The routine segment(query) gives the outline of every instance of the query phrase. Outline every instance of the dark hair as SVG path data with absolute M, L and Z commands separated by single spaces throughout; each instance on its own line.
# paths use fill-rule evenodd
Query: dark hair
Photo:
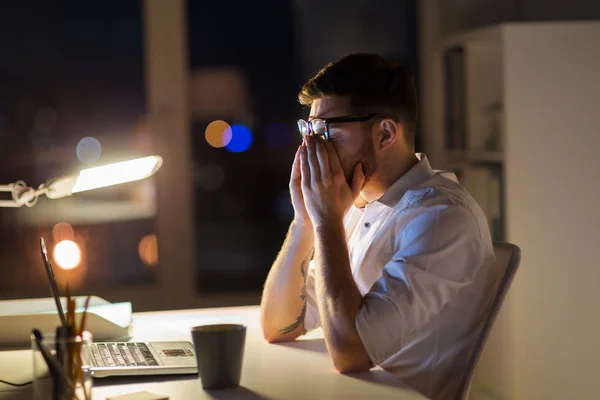
M 408 69 L 401 65 L 375 54 L 358 53 L 345 56 L 334 63 L 329 63 L 304 85 L 298 95 L 299 102 L 304 105 L 309 105 L 316 99 L 334 96 L 349 97 L 353 113 L 381 113 L 403 123 L 407 142 L 413 147 L 418 114 L 418 103 L 413 75 Z

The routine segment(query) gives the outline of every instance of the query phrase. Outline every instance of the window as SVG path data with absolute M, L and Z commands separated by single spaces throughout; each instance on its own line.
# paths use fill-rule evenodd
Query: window
M 68 283 L 74 294 L 94 294 L 112 301 L 132 301 L 136 310 L 256 303 L 269 268 L 276 256 L 293 215 L 288 190 L 291 163 L 300 139 L 294 122 L 308 113 L 295 100 L 302 83 L 326 63 L 350 52 L 371 51 L 415 64 L 415 1 L 375 2 L 346 1 L 343 11 L 326 2 L 268 0 L 259 2 L 228 0 L 216 2 L 176 0 L 38 2 L 33 8 L 13 1 L 0 15 L 0 46 L 3 50 L 0 77 L 0 184 L 23 180 L 32 185 L 90 166 L 155 154 L 164 157 L 163 168 L 151 179 L 105 188 L 55 200 L 41 198 L 35 208 L 0 208 L 0 298 L 47 297 L 49 292 L 38 249 L 40 235 L 47 239 L 61 289 Z
M 22 179 L 34 187 L 53 177 L 65 175 L 88 167 L 152 154 L 152 136 L 146 131 L 143 62 L 142 10 L 140 1 L 81 2 L 68 0 L 59 2 L 35 2 L 36 8 L 17 2 L 5 5 L 0 16 L 0 47 L 4 50 L 0 73 L 0 179 L 3 185 Z M 39 237 L 44 236 L 52 255 L 57 278 L 63 289 L 68 283 L 72 292 L 81 293 L 146 284 L 156 279 L 157 253 L 154 226 L 155 204 L 153 179 L 87 192 L 59 200 L 41 198 L 34 208 L 0 209 L 0 296 L 6 298 L 50 295 L 39 252 Z

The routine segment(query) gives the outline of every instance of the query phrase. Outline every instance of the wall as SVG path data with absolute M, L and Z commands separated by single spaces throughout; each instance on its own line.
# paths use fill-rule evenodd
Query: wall
M 486 0 L 436 0 L 426 3 L 440 7 L 440 11 L 443 16 L 439 22 L 440 31 L 444 34 L 454 33 L 502 22 L 521 21 L 582 20 L 600 18 L 600 2 L 588 0 L 512 0 L 508 1 Z
M 415 51 L 415 0 L 372 0 L 368 2 L 361 0 L 335 0 L 331 1 L 305 0 L 294 0 L 294 12 L 296 20 L 298 38 L 301 44 L 302 79 L 305 79 L 315 74 L 327 63 L 353 52 L 375 52 L 389 57 L 404 60 L 413 70 L 416 56 Z
M 598 368 L 600 319 L 595 307 L 600 303 L 598 256 L 600 216 L 599 200 L 600 142 L 599 128 L 600 80 L 599 23 L 546 25 L 542 30 L 532 26 L 512 27 L 506 31 L 505 44 L 506 171 L 507 227 L 508 238 L 523 249 L 522 266 L 511 290 L 509 308 L 511 399 L 598 399 L 600 388 Z

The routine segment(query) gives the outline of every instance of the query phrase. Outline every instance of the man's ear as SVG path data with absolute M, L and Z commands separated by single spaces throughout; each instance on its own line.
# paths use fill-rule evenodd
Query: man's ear
M 377 146 L 378 150 L 382 151 L 388 148 L 395 143 L 395 141 L 399 139 L 402 134 L 403 136 L 403 128 L 401 124 L 391 119 L 387 118 L 380 121 L 376 126 L 377 131 L 376 136 L 377 141 L 375 145 Z

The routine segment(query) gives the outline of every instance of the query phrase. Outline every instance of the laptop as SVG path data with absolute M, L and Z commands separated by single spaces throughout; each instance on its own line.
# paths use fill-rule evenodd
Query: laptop
M 91 366 L 92 376 L 98 378 L 117 376 L 159 375 L 178 374 L 197 374 L 196 356 L 191 342 L 183 341 L 166 341 L 164 342 L 101 342 L 89 344 L 83 352 L 83 356 Z

